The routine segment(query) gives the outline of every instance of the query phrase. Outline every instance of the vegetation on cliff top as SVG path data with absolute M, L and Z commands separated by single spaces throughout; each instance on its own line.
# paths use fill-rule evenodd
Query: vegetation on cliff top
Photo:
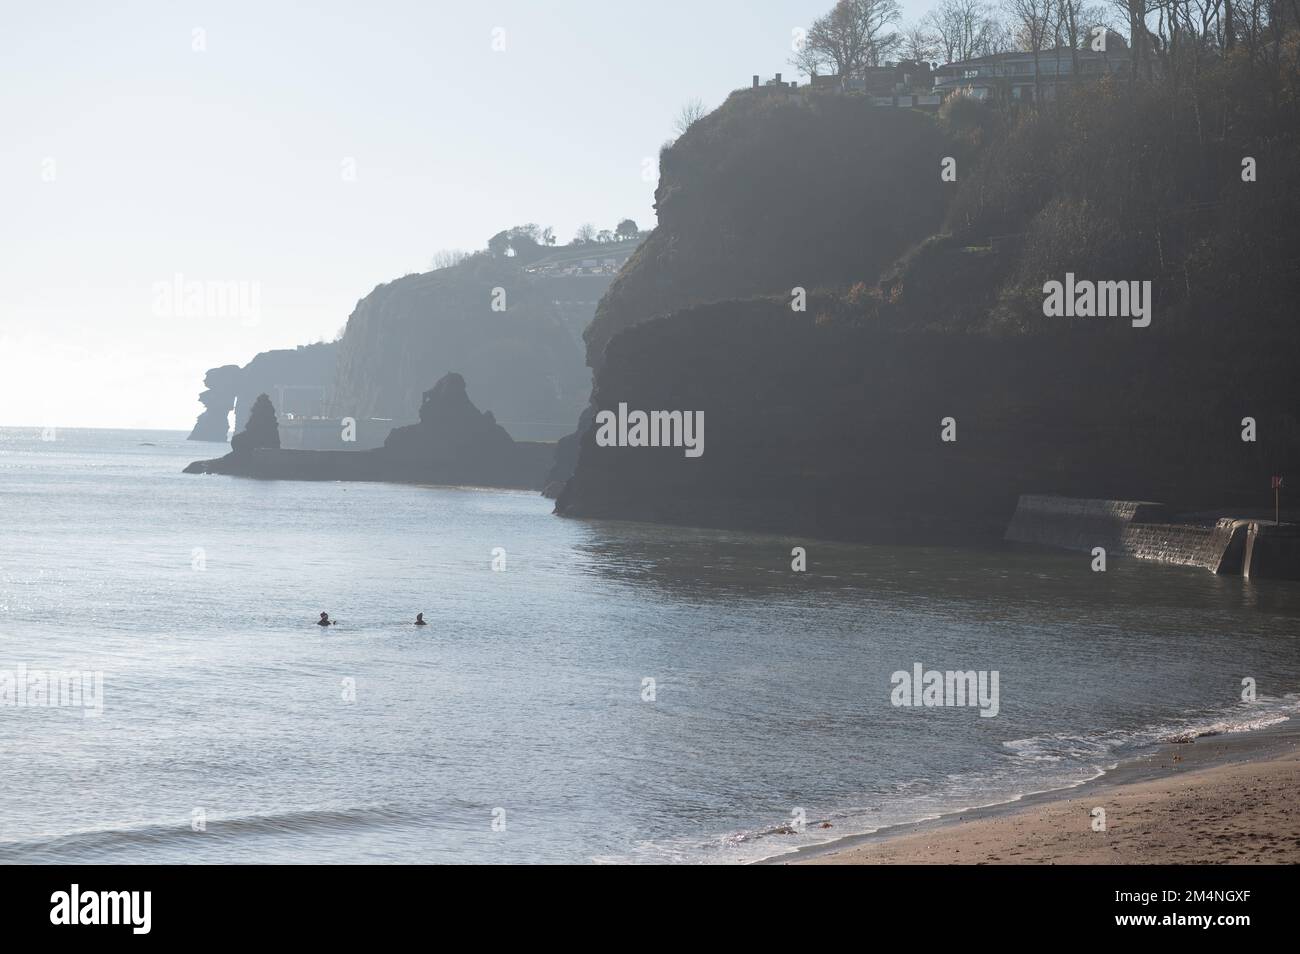
M 869 97 L 761 89 L 739 91 L 662 153 L 657 205 L 661 224 L 613 284 L 586 333 L 589 365 L 598 370 L 611 337 L 638 322 L 707 302 L 763 296 L 789 297 L 795 285 L 824 292 L 817 304 L 825 320 L 866 322 L 885 328 L 995 334 L 1056 334 L 1066 321 L 1043 318 L 1043 284 L 1072 272 L 1081 278 L 1152 282 L 1156 312 L 1149 334 L 1293 336 L 1291 314 L 1300 283 L 1292 252 L 1300 243 L 1300 40 L 1293 30 L 1272 42 L 1239 43 L 1228 53 L 1202 41 L 1148 53 L 1149 79 L 1114 75 L 1063 90 L 1055 102 L 993 105 L 955 96 L 938 115 L 873 107 Z M 956 159 L 956 181 L 940 181 L 941 160 Z M 1098 333 L 1122 333 L 1125 323 L 1109 321 Z
M 1249 508 L 1266 496 L 1270 476 L 1300 468 L 1295 306 L 1300 281 L 1293 250 L 1300 244 L 1300 44 L 1291 32 L 1274 44 L 1239 44 L 1231 53 L 1189 42 L 1177 57 L 1156 52 L 1150 74 L 1083 84 L 1051 103 L 986 105 L 956 98 L 937 115 L 872 107 L 865 97 L 762 89 L 738 93 L 665 152 L 659 198 L 661 225 L 610 289 L 586 338 L 596 376 L 592 405 L 702 409 L 710 425 L 709 452 L 698 462 L 667 452 L 594 448 L 590 430 L 578 442 L 576 471 L 556 503 L 559 513 L 786 530 L 858 538 L 882 535 L 887 524 L 912 537 L 930 525 L 941 538 L 960 527 L 995 540 L 1021 491 L 1161 499 L 1180 509 Z M 1127 319 L 1045 318 L 1043 285 L 1070 272 L 1092 280 L 1151 281 L 1155 307 L 1150 328 L 1134 329 Z M 960 422 L 960 442 L 941 443 L 938 422 L 950 415 Z M 793 286 L 810 289 L 807 314 L 790 309 Z M 942 156 L 957 159 L 957 181 L 941 181 Z M 1259 425 L 1256 440 L 1241 439 L 1246 417 Z

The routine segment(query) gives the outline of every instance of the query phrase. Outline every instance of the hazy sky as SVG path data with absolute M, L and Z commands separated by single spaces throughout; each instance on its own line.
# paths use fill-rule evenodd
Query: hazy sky
M 791 31 L 831 6 L 831 0 L 552 0 L 548 2 L 452 2 L 448 0 L 133 2 L 4 1 L 0 40 L 0 424 L 189 428 L 206 368 L 245 362 L 259 351 L 333 338 L 355 305 L 375 285 L 426 267 L 438 249 L 483 247 L 494 231 L 528 221 L 553 226 L 563 243 L 584 220 L 610 229 L 623 216 L 651 228 L 654 182 L 643 179 L 643 159 L 656 156 L 682 103 L 696 96 L 712 108 L 756 73 L 789 72 Z M 179 277 L 182 282 L 242 283 L 244 309 L 194 316 L 156 296 Z M 930 7 L 922 0 L 905 0 L 911 18 Z

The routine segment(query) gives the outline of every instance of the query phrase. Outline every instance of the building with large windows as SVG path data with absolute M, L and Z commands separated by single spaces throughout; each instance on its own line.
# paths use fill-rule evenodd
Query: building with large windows
M 1037 82 L 1035 72 L 1035 58 L 1032 52 L 1008 52 L 942 65 L 934 71 L 933 93 L 945 97 L 959 91 L 979 99 L 1016 100 L 1033 100 L 1036 86 L 1045 100 L 1054 98 L 1058 89 L 1082 80 L 1096 79 L 1108 73 L 1124 73 L 1130 69 L 1130 54 L 1127 45 L 1115 34 L 1108 34 L 1106 52 L 1096 52 L 1090 49 L 1074 50 L 1064 47 L 1040 51 L 1037 58 Z

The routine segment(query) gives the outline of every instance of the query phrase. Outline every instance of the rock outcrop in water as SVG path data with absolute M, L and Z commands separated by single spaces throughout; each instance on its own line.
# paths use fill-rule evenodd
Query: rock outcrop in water
M 244 430 L 231 439 L 232 453 L 243 454 L 254 450 L 269 449 L 278 450 L 281 446 L 275 409 L 267 395 L 261 393 L 253 404 L 247 424 Z
M 260 394 L 284 395 L 280 412 L 318 414 L 323 409 L 326 392 L 333 382 L 339 347 L 338 342 L 323 342 L 290 349 L 275 350 L 259 353 L 244 367 L 229 365 L 211 369 L 205 377 L 205 390 L 198 399 L 205 407 L 188 439 L 226 442 L 228 429 L 227 421 L 231 410 L 235 411 L 235 434 L 245 429 L 255 400 Z
M 270 479 L 384 481 L 433 484 L 481 486 L 541 490 L 554 454 L 554 444 L 513 441 L 489 411 L 480 412 L 469 399 L 463 377 L 451 372 L 424 393 L 419 423 L 394 430 L 381 448 L 365 451 L 316 451 L 279 449 L 274 429 L 274 412 L 265 396 L 257 402 L 248 431 L 237 435 L 232 453 L 218 459 L 191 463 L 184 472 L 194 474 L 219 474 Z
M 438 483 L 540 488 L 554 451 L 554 445 L 514 441 L 489 410 L 480 412 L 469 399 L 464 378 L 459 373 L 449 373 L 423 394 L 418 423 L 393 430 L 383 448 L 374 452 L 392 472 L 405 475 L 404 479 L 428 479 L 419 475 L 436 474 Z
M 236 365 L 227 365 L 208 370 L 204 380 L 205 389 L 198 398 L 205 410 L 201 412 L 188 439 L 198 441 L 225 442 L 229 434 L 229 414 L 236 402 L 241 369 Z
M 456 370 L 474 382 L 475 397 L 492 407 L 511 436 L 552 441 L 570 429 L 590 394 L 590 374 L 583 361 L 582 334 L 619 266 L 631 255 L 639 240 L 573 247 L 537 247 L 527 256 L 507 256 L 502 249 L 477 253 L 455 264 L 380 284 L 356 304 L 339 341 L 261 353 L 243 368 L 231 365 L 209 370 L 200 400 L 205 407 L 190 437 L 194 440 L 226 441 L 230 409 L 236 408 L 236 431 L 244 429 L 253 398 L 268 392 L 295 421 L 350 418 L 362 424 L 364 440 L 378 443 L 394 423 L 408 421 L 429 381 Z M 287 430 L 285 444 L 295 446 L 318 442 L 321 434 L 303 435 Z

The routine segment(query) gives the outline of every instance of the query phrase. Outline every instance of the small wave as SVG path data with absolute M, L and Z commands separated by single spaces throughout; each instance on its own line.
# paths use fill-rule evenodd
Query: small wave
M 1054 762 L 1084 760 L 1113 760 L 1122 752 L 1164 743 L 1188 742 L 1201 737 L 1255 731 L 1285 722 L 1300 712 L 1300 695 L 1288 694 L 1281 697 L 1262 697 L 1254 702 L 1239 704 L 1230 709 L 1199 713 L 1127 730 L 1112 730 L 1087 734 L 1051 733 L 1004 742 L 1003 747 L 1016 758 L 1036 762 Z
M 919 790 L 877 793 L 878 805 L 829 810 L 815 822 L 811 816 L 799 832 L 789 823 L 736 831 L 710 840 L 676 839 L 638 844 L 629 858 L 601 857 L 597 861 L 630 860 L 664 862 L 753 861 L 784 855 L 798 849 L 871 834 L 882 829 L 918 823 L 961 812 L 1014 803 L 1033 795 L 1076 787 L 1097 778 L 1124 759 L 1154 745 L 1182 739 L 1253 731 L 1286 722 L 1300 711 L 1300 693 L 1277 698 L 1267 697 L 1226 710 L 1204 712 L 1130 729 L 1082 733 L 1050 733 L 1001 743 L 1009 756 L 1002 771 L 950 774 L 938 782 L 918 779 Z
M 162 848 L 200 835 L 206 839 L 235 839 L 268 834 L 289 835 L 334 831 L 345 831 L 368 827 L 407 823 L 415 820 L 415 816 L 392 806 L 380 805 L 350 808 L 318 808 L 270 814 L 229 817 L 206 817 L 202 832 L 195 832 L 189 822 L 90 829 L 42 838 L 0 842 L 0 863 L 31 863 L 54 862 L 91 856 L 99 857 L 146 846 Z

